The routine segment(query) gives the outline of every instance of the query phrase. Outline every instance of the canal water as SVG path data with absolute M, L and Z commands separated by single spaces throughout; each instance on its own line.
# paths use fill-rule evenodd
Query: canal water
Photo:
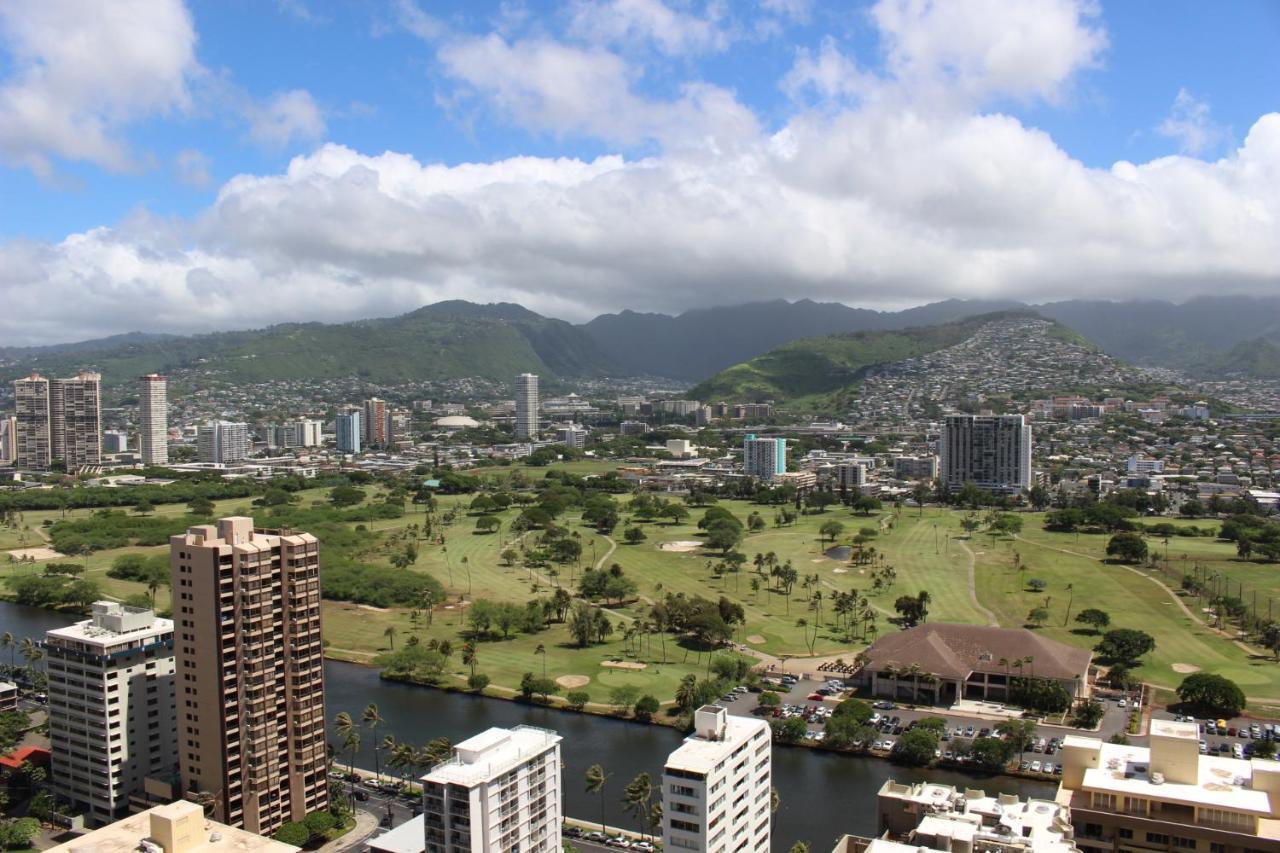
M 378 729 L 377 742 L 387 733 L 420 746 L 439 736 L 456 743 L 491 726 L 531 725 L 556 730 L 562 737 L 565 813 L 582 820 L 600 820 L 601 798 L 585 793 L 583 779 L 586 768 L 598 762 L 609 775 L 604 801 L 605 820 L 610 824 L 639 829 L 637 820 L 625 814 L 620 801 L 625 784 L 642 771 L 659 778 L 665 756 L 679 744 L 683 735 L 673 729 L 383 681 L 374 668 L 329 660 L 326 664 L 326 711 L 330 719 L 343 710 L 357 719 L 368 704 L 375 703 L 386 723 Z M 952 771 L 905 769 L 879 759 L 780 746 L 773 750 L 773 777 L 782 802 L 774 821 L 774 850 L 787 850 L 797 840 L 809 841 L 814 851 L 830 850 L 839 834 L 874 834 L 876 827 L 875 794 L 888 778 L 904 782 L 924 780 L 1037 797 L 1052 797 L 1055 784 L 1002 777 L 980 777 Z M 45 630 L 69 624 L 70 618 L 57 613 L 0 601 L 0 632 L 9 631 L 17 638 L 42 636 Z M 373 769 L 375 737 L 365 730 L 356 766 Z

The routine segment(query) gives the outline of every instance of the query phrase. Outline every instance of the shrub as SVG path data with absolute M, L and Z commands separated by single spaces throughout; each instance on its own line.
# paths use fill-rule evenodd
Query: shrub
M 469 689 L 478 692 L 484 690 L 490 683 L 490 677 L 482 673 L 477 673 L 469 676 L 467 682 Z
M 305 846 L 311 840 L 311 832 L 303 822 L 289 822 L 280 827 L 274 836 L 274 840 L 297 847 Z

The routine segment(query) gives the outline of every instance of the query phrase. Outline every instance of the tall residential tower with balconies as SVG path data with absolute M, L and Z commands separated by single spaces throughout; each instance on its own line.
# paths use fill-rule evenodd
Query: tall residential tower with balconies
M 212 800 L 215 819 L 269 837 L 283 825 L 328 807 L 318 542 L 312 534 L 293 531 L 256 529 L 249 517 L 229 517 L 170 538 L 177 677 L 178 749 L 183 793 Z

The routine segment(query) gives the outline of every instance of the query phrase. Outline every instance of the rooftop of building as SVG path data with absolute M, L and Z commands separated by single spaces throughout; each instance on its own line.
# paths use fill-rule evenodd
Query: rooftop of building
M 480 784 L 519 766 L 534 757 L 558 745 L 562 739 L 555 731 L 529 726 L 517 726 L 509 729 L 493 727 L 457 744 L 450 759 L 437 765 L 421 779 L 425 782 L 471 786 Z
M 763 730 L 767 732 L 769 727 L 765 720 L 725 714 L 723 707 L 715 710 L 705 707 L 695 711 L 695 731 L 687 737 L 681 745 L 669 755 L 664 767 L 706 775 L 713 771 L 718 764 L 725 760 L 725 756 Z
M 63 628 L 48 630 L 47 639 L 105 646 L 122 639 L 132 640 L 173 632 L 173 620 L 157 617 L 149 608 L 139 608 L 108 601 L 94 602 L 92 617 Z
M 989 796 L 982 790 L 968 789 L 962 791 L 952 786 L 929 782 L 902 784 L 891 780 L 882 785 L 879 797 L 896 797 L 919 805 L 922 817 L 914 832 L 913 841 L 918 835 L 930 839 L 959 839 L 971 846 L 980 846 L 985 849 L 999 846 L 1031 850 L 1041 853 L 1070 853 L 1076 849 L 1071 839 L 1069 811 L 1054 801 L 1036 799 L 1022 800 L 1012 793 Z M 950 848 L 949 844 L 935 844 L 937 849 Z
M 1174 783 L 1152 769 L 1152 748 L 1102 742 L 1098 739 L 1072 735 L 1064 739 L 1064 748 L 1083 748 L 1098 751 L 1097 766 L 1084 770 L 1082 790 L 1141 797 L 1165 802 L 1196 806 L 1207 806 L 1269 818 L 1273 814 L 1269 792 L 1252 787 L 1256 770 L 1272 773 L 1280 773 L 1280 762 L 1258 759 L 1247 760 L 1211 755 L 1197 755 L 1196 782 Z M 1166 729 L 1166 736 L 1177 736 L 1177 732 L 1171 726 Z M 1180 724 L 1190 729 L 1194 737 L 1195 725 Z
M 972 672 L 1004 672 L 1000 659 L 1021 660 L 1031 654 L 1034 664 L 1033 675 L 1061 679 L 1079 678 L 1087 673 L 1092 656 L 1089 651 L 1052 640 L 1023 628 L 1004 628 L 950 623 L 932 622 L 881 637 L 866 650 L 867 668 L 876 672 L 888 666 L 898 667 L 918 664 L 922 671 L 944 678 L 965 678 Z
M 177 801 L 138 813 L 51 848 L 49 853 L 135 853 L 140 850 L 150 853 L 259 853 L 294 853 L 298 848 L 205 818 L 201 806 L 185 801 Z M 197 829 L 198 833 L 185 831 L 191 828 Z

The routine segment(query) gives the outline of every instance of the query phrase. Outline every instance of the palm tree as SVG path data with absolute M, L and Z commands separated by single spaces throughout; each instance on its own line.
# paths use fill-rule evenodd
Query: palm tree
M 396 633 L 395 627 L 388 625 L 382 635 L 389 640 L 390 648 L 394 652 L 394 641 Z
M 543 678 L 546 679 L 547 675 L 547 651 L 544 644 L 538 644 L 534 651 L 534 655 L 541 655 L 543 664 Z
M 421 754 L 424 762 L 428 768 L 433 767 L 448 760 L 452 757 L 452 746 L 448 738 L 440 737 L 429 741 L 423 749 Z
M 696 681 L 696 676 L 692 674 L 687 674 L 682 679 L 677 688 L 675 695 L 675 699 L 679 708 L 683 711 L 687 711 L 692 710 L 692 707 L 697 698 Z
M 642 772 L 625 787 L 622 802 L 629 813 L 640 818 L 642 827 L 642 837 L 646 835 L 649 828 L 650 804 L 653 792 L 652 780 L 648 772 Z
M 10 649 L 11 661 L 10 667 L 12 670 L 15 664 L 14 658 L 16 650 L 16 640 L 14 636 L 11 632 L 6 631 L 0 637 L 0 648 L 6 648 Z
M 609 777 L 600 764 L 592 764 L 585 772 L 585 793 L 590 794 L 596 794 L 600 795 L 601 813 L 601 831 L 606 832 L 605 817 L 604 792 L 606 783 Z
M 810 853 L 810 846 L 807 842 L 801 841 L 797 841 L 791 846 L 789 853 Z
M 385 719 L 381 717 L 379 710 L 376 704 L 370 703 L 365 709 L 362 715 L 362 722 L 369 727 L 374 738 L 375 768 L 375 776 L 380 782 L 380 748 L 376 738 L 376 732 L 378 727 L 385 723 Z
M 476 666 L 478 662 L 478 657 L 476 647 L 473 642 L 466 642 L 462 647 L 462 663 L 470 668 L 470 674 L 474 679 Z

